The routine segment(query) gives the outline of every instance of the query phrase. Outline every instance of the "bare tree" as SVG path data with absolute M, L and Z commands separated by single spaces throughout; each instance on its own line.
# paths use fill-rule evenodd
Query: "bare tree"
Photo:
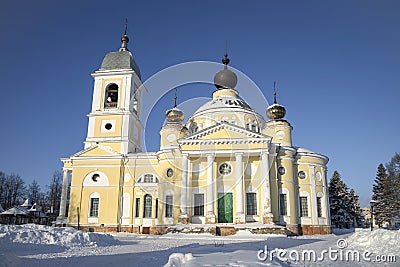
M 50 185 L 48 186 L 48 190 L 46 196 L 47 201 L 48 209 L 52 210 L 54 214 L 58 214 L 59 210 L 61 197 L 62 187 L 62 181 L 63 175 L 61 171 L 55 171 L 52 178 Z
M 14 206 L 18 204 L 22 201 L 25 194 L 25 183 L 19 175 L 12 173 L 11 174 L 6 176 L 4 186 L 4 196 L 5 202 L 4 200 L 5 207 L 3 208 L 8 208 Z
M 32 204 L 36 202 L 36 203 L 40 201 L 42 193 L 39 185 L 36 180 L 33 180 L 31 184 L 28 186 L 27 195 L 29 199 L 32 203 Z
M 5 173 L 4 173 L 0 171 L 0 204 L 5 205 L 5 183 L 6 177 Z

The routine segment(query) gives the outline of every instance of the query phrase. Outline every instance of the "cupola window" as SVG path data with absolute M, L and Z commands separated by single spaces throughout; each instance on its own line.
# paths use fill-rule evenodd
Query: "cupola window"
M 112 83 L 108 85 L 106 89 L 105 96 L 104 108 L 107 109 L 112 108 L 116 108 L 118 103 L 118 85 L 114 83 Z
M 189 130 L 192 134 L 197 132 L 199 129 L 199 128 L 196 122 L 191 122 L 189 128 Z

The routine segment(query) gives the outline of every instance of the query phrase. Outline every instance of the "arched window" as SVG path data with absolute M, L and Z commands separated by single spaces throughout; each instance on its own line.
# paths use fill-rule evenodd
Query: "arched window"
M 89 198 L 89 217 L 98 217 L 99 213 L 100 195 L 96 192 L 95 192 L 91 194 Z
M 138 183 L 158 183 L 159 181 L 159 179 L 152 174 L 144 174 L 143 176 L 138 179 Z
M 189 126 L 189 130 L 191 134 L 192 132 L 192 134 L 197 132 L 199 129 L 199 128 L 196 122 L 191 122 Z
M 144 197 L 144 203 L 143 218 L 151 218 L 152 214 L 152 196 L 150 194 L 146 194 Z
M 116 108 L 118 103 L 118 85 L 114 83 L 110 83 L 106 88 L 105 97 L 104 108 L 107 109 L 112 108 Z
M 173 216 L 173 196 L 172 194 L 170 195 L 166 195 L 165 198 L 165 217 L 168 218 L 172 218 Z

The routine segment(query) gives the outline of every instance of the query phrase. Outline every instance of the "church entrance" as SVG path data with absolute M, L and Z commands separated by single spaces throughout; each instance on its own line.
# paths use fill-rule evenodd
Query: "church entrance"
M 233 198 L 232 193 L 218 193 L 218 223 L 232 223 L 233 221 Z

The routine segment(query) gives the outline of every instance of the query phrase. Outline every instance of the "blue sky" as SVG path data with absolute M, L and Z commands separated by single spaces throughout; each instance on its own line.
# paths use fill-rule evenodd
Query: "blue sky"
M 3 121 L 0 133 L 1 144 L 0 171 L 18 173 L 28 183 L 36 178 L 44 188 L 55 170 L 61 169 L 60 157 L 68 156 L 82 149 L 87 127 L 87 115 L 90 111 L 93 82 L 90 73 L 98 69 L 105 54 L 118 48 L 126 17 L 129 21 L 128 34 L 130 38 L 129 47 L 141 69 L 143 81 L 167 67 L 180 63 L 197 60 L 219 62 L 225 51 L 226 39 L 232 66 L 249 76 L 261 89 L 271 103 L 273 80 L 278 82 L 278 101 L 287 108 L 287 119 L 294 126 L 293 139 L 294 144 L 329 156 L 329 177 L 337 169 L 347 184 L 361 195 L 362 205 L 367 203 L 378 164 L 389 161 L 395 152 L 399 152 L 400 78 L 400 2 L 395 0 L 375 1 L 366 0 L 354 1 L 162 1 L 16 1 L 4 0 L 0 10 L 0 74 L 3 99 L 0 106 Z M 163 122 L 165 111 L 172 103 L 172 95 L 168 94 L 154 108 L 147 133 L 155 138 L 146 146 L 152 151 L 158 148 L 158 132 Z M 193 84 L 179 89 L 179 101 L 183 102 L 195 97 L 209 97 L 214 89 L 210 84 Z M 265 110 L 256 110 L 265 116 Z

